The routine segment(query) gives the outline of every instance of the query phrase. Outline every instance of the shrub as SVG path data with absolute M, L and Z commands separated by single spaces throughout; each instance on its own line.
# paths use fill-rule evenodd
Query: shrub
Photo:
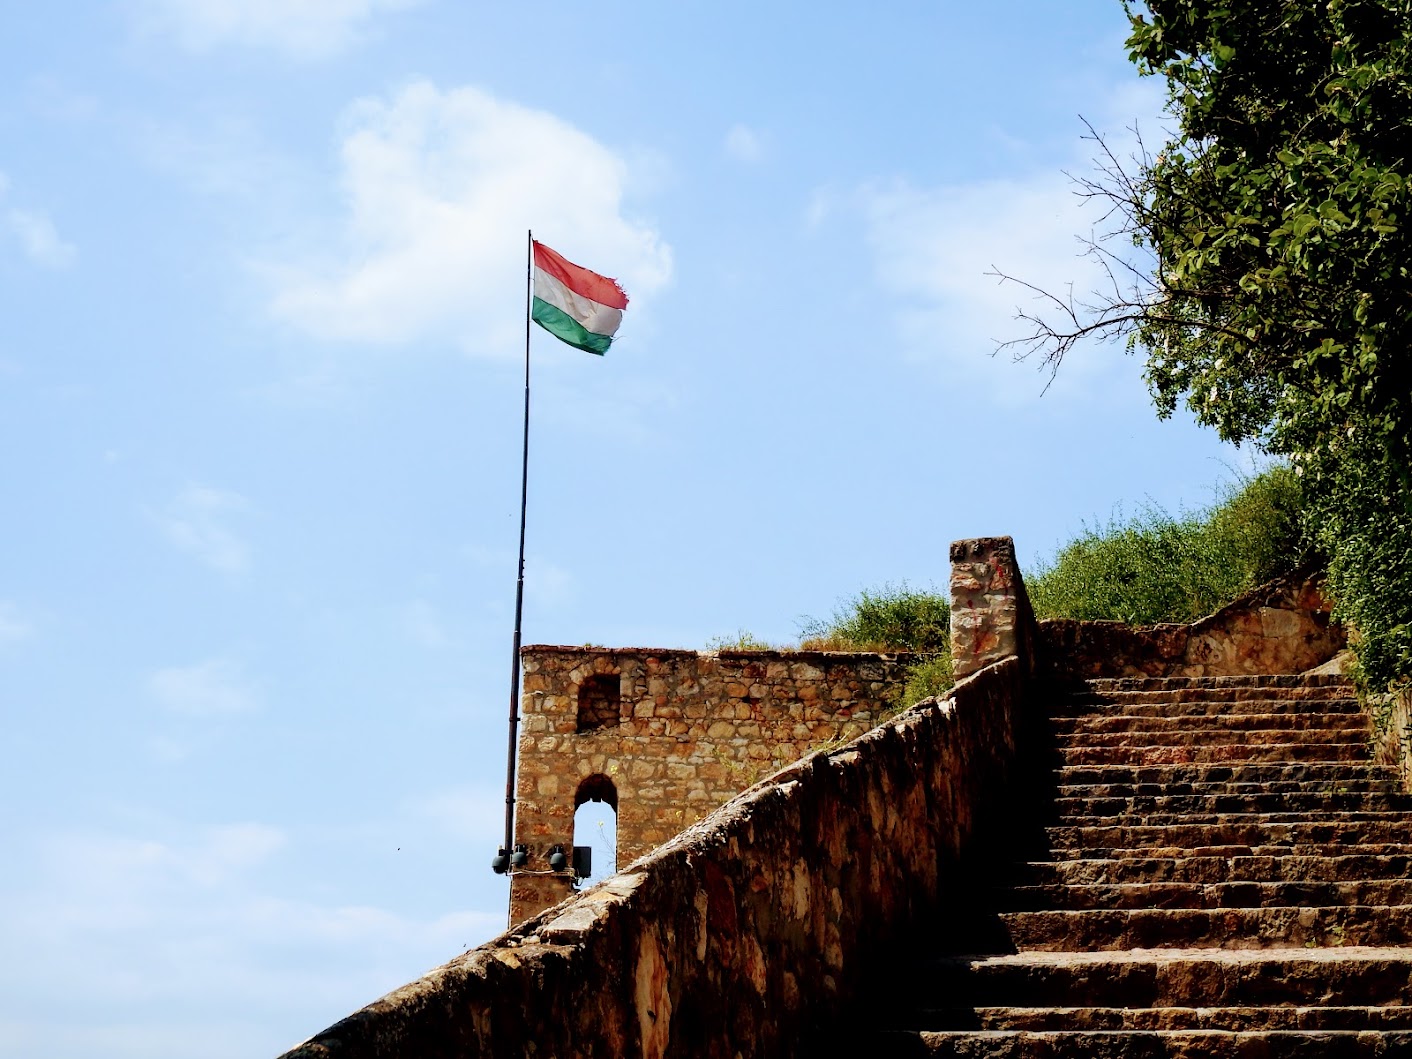
M 827 621 L 805 617 L 801 622 L 801 648 L 808 650 L 901 651 L 923 653 L 949 650 L 949 603 L 946 597 L 931 591 L 913 590 L 904 582 L 896 586 L 887 583 L 879 589 L 865 590 L 841 605 Z
M 1235 486 L 1228 486 L 1221 501 L 1205 511 L 1174 516 L 1152 503 L 1131 519 L 1113 518 L 1107 524 L 1085 528 L 1077 539 L 1060 548 L 1053 560 L 1025 578 L 1036 616 L 1121 621 L 1136 624 L 1192 621 L 1207 614 L 1271 578 L 1294 569 L 1307 555 L 1301 525 L 1301 493 L 1296 475 L 1286 466 L 1276 466 Z
M 909 707 L 927 698 L 944 695 L 954 684 L 951 655 L 949 649 L 931 656 L 909 668 L 901 702 L 904 707 Z
M 706 650 L 718 652 L 724 650 L 730 651 L 737 650 L 751 650 L 766 651 L 775 649 L 774 645 L 757 638 L 747 630 L 741 629 L 733 636 L 712 637 L 707 643 Z

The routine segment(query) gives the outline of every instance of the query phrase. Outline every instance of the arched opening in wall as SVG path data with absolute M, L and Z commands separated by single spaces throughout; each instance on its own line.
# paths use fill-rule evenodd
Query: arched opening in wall
M 585 678 L 579 688 L 576 716 L 576 730 L 581 733 L 618 725 L 620 721 L 620 677 L 615 674 L 597 674 Z
M 616 833 L 618 797 L 616 788 L 611 779 L 604 774 L 596 774 L 583 779 L 576 792 L 573 840 L 575 846 L 588 847 L 591 851 L 591 873 L 580 882 L 581 887 L 591 885 L 616 873 L 617 846 Z

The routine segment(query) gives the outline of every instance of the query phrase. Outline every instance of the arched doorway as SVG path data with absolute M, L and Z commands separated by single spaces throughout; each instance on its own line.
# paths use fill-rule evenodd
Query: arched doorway
M 581 886 L 591 885 L 616 873 L 617 845 L 616 833 L 618 796 L 616 787 L 609 777 L 600 773 L 592 775 L 581 781 L 575 795 L 575 807 L 573 844 L 578 847 L 587 847 L 591 850 L 592 872 L 580 882 Z

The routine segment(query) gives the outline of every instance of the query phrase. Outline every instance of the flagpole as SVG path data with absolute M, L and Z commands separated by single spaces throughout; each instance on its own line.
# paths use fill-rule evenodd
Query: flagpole
M 529 438 L 530 392 L 530 350 L 533 274 L 533 243 L 532 230 L 527 230 L 524 398 L 520 523 L 509 707 L 509 734 L 507 752 L 505 828 L 501 856 L 512 855 L 507 867 L 514 866 L 512 851 L 515 796 L 514 789 L 519 703 L 519 681 L 524 585 Z

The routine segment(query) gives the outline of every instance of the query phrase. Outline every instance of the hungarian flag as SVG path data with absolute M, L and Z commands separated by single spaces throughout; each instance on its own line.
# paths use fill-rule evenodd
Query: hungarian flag
M 607 351 L 620 324 L 629 300 L 618 282 L 576 265 L 536 240 L 533 244 L 533 288 L 532 319 L 562 341 L 598 356 Z

